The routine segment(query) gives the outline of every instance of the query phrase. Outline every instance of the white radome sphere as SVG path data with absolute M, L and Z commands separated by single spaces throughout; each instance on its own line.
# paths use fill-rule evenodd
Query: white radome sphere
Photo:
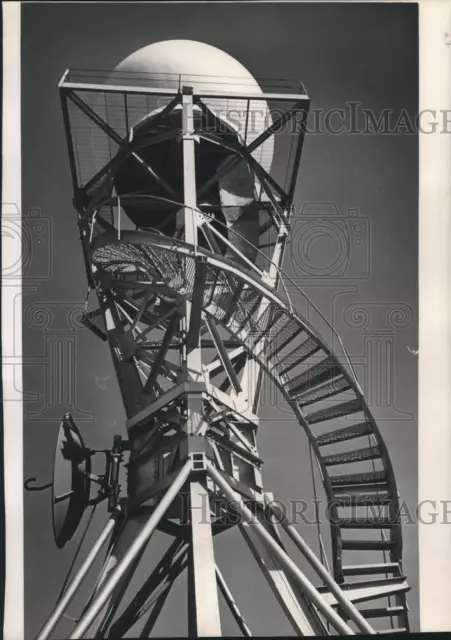
M 143 86 L 170 88 L 178 88 L 181 75 L 182 85 L 192 86 L 195 92 L 245 93 L 249 95 L 261 95 L 262 91 L 257 82 L 244 66 L 227 53 L 209 44 L 188 40 L 169 40 L 151 44 L 134 52 L 116 66 L 111 77 L 123 75 L 119 84 L 126 84 L 126 77 L 133 78 L 133 85 L 139 84 L 139 74 L 142 73 Z M 233 127 L 243 138 L 246 128 L 247 100 L 233 100 L 225 98 L 201 98 L 214 114 Z M 272 124 L 271 113 L 265 100 L 251 100 L 250 104 L 246 142 L 247 146 Z M 274 153 L 274 137 L 270 136 L 252 155 L 269 173 Z M 130 122 L 131 127 L 138 122 Z

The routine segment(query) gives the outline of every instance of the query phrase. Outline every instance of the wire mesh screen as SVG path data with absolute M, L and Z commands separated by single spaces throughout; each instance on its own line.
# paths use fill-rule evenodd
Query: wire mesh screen
M 79 187 L 85 186 L 116 154 L 121 142 L 129 137 L 131 130 L 151 115 L 155 115 L 166 107 L 179 93 L 181 87 L 188 85 L 193 88 L 195 99 L 199 98 L 213 116 L 206 125 L 200 117 L 196 118 L 195 127 L 213 134 L 220 133 L 221 125 L 237 133 L 239 141 L 249 147 L 255 160 L 283 186 L 289 182 L 289 171 L 293 164 L 294 152 L 300 131 L 299 116 L 287 119 L 284 114 L 296 103 L 296 97 L 308 99 L 301 83 L 280 79 L 276 80 L 264 79 L 251 85 L 248 78 L 235 78 L 173 74 L 157 74 L 71 70 L 64 79 L 63 88 L 69 86 L 76 103 L 68 96 L 70 125 Z M 262 133 L 278 121 L 283 122 L 277 136 L 271 135 L 261 144 L 252 146 Z M 274 96 L 268 99 L 263 97 L 262 91 Z M 209 87 L 217 88 L 209 96 Z M 196 108 L 199 117 L 202 106 Z M 268 197 L 262 193 L 262 201 Z
M 85 186 L 105 165 L 115 157 L 119 149 L 120 143 L 128 138 L 131 127 L 135 126 L 148 116 L 164 108 L 170 100 L 170 97 L 142 94 L 129 95 L 121 93 L 111 93 L 103 91 L 83 91 L 76 94 L 78 105 L 69 98 L 68 103 L 71 130 L 79 187 Z
M 83 111 L 71 101 L 69 99 L 68 106 L 70 123 L 74 154 L 74 159 L 77 173 L 78 185 L 80 187 L 86 185 L 102 166 L 108 163 L 117 151 L 117 147 L 108 135 Z M 97 107 L 105 119 L 105 107 L 99 104 Z

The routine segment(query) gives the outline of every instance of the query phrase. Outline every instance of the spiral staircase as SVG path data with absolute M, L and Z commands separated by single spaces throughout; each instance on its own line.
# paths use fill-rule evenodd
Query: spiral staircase
M 280 390 L 308 436 L 318 461 L 327 498 L 332 542 L 333 573 L 337 581 L 366 618 L 383 622 L 379 633 L 408 631 L 406 595 L 409 587 L 402 571 L 402 537 L 397 488 L 387 448 L 347 359 L 334 354 L 315 331 L 282 296 L 253 276 L 250 270 L 239 268 L 231 261 L 210 252 L 158 234 L 124 231 L 120 240 L 113 234 L 103 233 L 92 242 L 92 262 L 99 271 L 99 278 L 107 277 L 110 290 L 121 299 L 126 295 L 133 299 L 137 291 L 145 287 L 144 283 L 158 285 L 184 299 L 200 302 L 203 314 L 225 329 L 263 369 Z M 155 300 L 139 311 L 155 317 L 161 312 Z M 323 589 L 330 604 L 336 605 L 334 597 Z M 165 326 L 171 325 L 171 314 L 166 313 Z M 198 274 L 202 268 L 204 276 L 201 285 Z

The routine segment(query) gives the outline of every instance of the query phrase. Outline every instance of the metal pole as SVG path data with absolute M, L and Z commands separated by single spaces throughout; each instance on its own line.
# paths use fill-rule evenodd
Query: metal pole
M 278 504 L 273 505 L 268 501 L 268 507 L 276 516 L 291 539 L 328 587 L 342 609 L 348 614 L 350 618 L 362 632 L 370 634 L 377 634 L 350 600 L 346 596 L 332 576 L 316 556 L 298 532 L 289 521 Z
M 195 139 L 194 134 L 193 97 L 192 93 L 184 92 L 182 98 L 183 156 L 184 197 L 184 206 L 185 242 L 197 248 L 198 236 L 198 231 L 197 214 L 195 210 L 197 206 L 196 185 Z
M 188 570 L 189 581 L 188 606 L 189 635 L 195 637 L 222 637 L 217 583 L 215 568 L 213 537 L 211 526 L 210 505 L 209 494 L 199 481 L 190 481 L 189 512 L 190 539 L 191 545 L 189 557 Z
M 88 555 L 71 582 L 61 597 L 53 612 L 35 640 L 47 640 L 58 622 L 66 610 L 92 565 L 100 551 L 114 529 L 116 521 L 116 516 L 109 519 L 106 525 L 97 539 Z
M 183 486 L 190 474 L 192 466 L 190 458 L 185 464 L 141 531 L 138 535 L 128 551 L 112 573 L 87 611 L 80 620 L 70 637 L 73 640 L 80 640 L 95 619 L 122 578 L 146 544 L 170 505 Z
M 271 548 L 274 554 L 280 561 L 283 566 L 291 573 L 305 595 L 317 608 L 340 634 L 347 635 L 355 635 L 355 633 L 332 608 L 303 573 L 245 505 L 241 499 L 232 489 L 208 460 L 206 464 L 208 473 L 212 479 L 219 487 L 227 498 L 232 501 L 247 523 L 251 525 L 260 538 Z
M 225 581 L 217 565 L 216 566 L 216 576 L 218 584 L 223 595 L 228 605 L 231 612 L 241 631 L 245 637 L 252 637 L 251 631 L 243 617 L 234 599 L 232 594 Z

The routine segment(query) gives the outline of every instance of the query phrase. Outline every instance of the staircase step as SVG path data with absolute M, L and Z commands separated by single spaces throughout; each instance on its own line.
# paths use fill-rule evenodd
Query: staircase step
M 326 456 L 323 459 L 323 463 L 327 466 L 350 463 L 355 462 L 380 458 L 381 454 L 379 446 L 373 446 L 343 453 Z
M 349 382 L 344 376 L 336 378 L 330 382 L 319 387 L 315 387 L 306 392 L 301 395 L 297 395 L 295 396 L 301 406 L 304 407 L 326 399 L 343 392 L 347 391 L 351 389 Z
M 358 493 L 351 495 L 341 495 L 334 497 L 333 504 L 339 507 L 364 507 L 381 506 L 390 504 L 391 500 L 390 496 L 385 492 L 381 493 Z
M 253 319 L 256 315 L 256 313 L 263 300 L 263 296 L 258 292 L 257 295 L 253 295 L 248 297 L 245 302 L 245 307 Z M 274 303 L 271 303 L 271 306 L 275 307 Z M 264 329 L 265 331 L 268 329 Z
M 269 341 L 270 339 L 271 329 L 276 325 L 285 314 L 284 310 L 269 304 L 256 323 L 256 331 L 249 335 L 248 340 L 248 345 L 251 349 L 261 340 L 264 335 Z M 265 356 L 267 359 L 267 347 L 265 344 L 264 351 Z
M 308 368 L 308 370 L 294 377 L 287 386 L 286 390 L 288 394 L 294 397 L 299 395 L 308 390 L 316 386 L 334 379 L 341 375 L 341 369 L 334 356 L 329 356 L 317 364 Z
M 266 358 L 269 360 L 278 355 L 287 345 L 298 337 L 303 331 L 303 329 L 298 320 L 287 316 L 289 319 L 274 338 L 270 340 L 265 351 Z
M 406 608 L 402 606 L 391 606 L 393 607 L 388 607 L 369 609 L 360 609 L 360 613 L 366 618 L 380 618 L 385 617 L 398 616 L 402 615 L 406 613 Z
M 339 429 L 317 436 L 316 441 L 319 446 L 323 446 L 349 440 L 368 435 L 372 433 L 371 425 L 365 421 L 361 423 Z
M 359 550 L 363 551 L 380 550 L 392 550 L 395 546 L 395 542 L 390 540 L 341 540 L 343 550 Z
M 343 566 L 342 571 L 344 576 L 371 575 L 377 574 L 381 574 L 396 573 L 400 571 L 400 567 L 398 563 L 380 563 L 378 564 L 367 564 L 357 565 Z
M 387 597 L 391 595 L 405 593 L 410 589 L 405 576 L 391 578 L 384 578 L 372 580 L 339 584 L 342 590 L 350 601 L 355 602 L 362 602 L 374 600 Z M 329 604 L 333 606 L 338 605 L 335 596 L 330 593 L 327 587 L 322 586 L 317 589 Z
M 230 316 L 230 320 L 237 325 L 239 331 L 242 331 L 248 323 L 252 326 L 251 331 L 256 331 L 257 334 L 261 333 L 256 328 L 256 323 L 254 317 L 255 312 L 260 304 L 262 299 L 262 295 L 258 291 L 252 290 L 250 292 L 246 291 L 244 295 L 237 301 L 233 312 Z
M 329 407 L 307 415 L 306 418 L 309 424 L 314 424 L 340 417 L 347 416 L 362 410 L 363 406 L 362 400 L 358 399 Z
M 219 306 L 219 308 L 225 312 L 223 318 L 224 324 L 228 324 L 232 321 L 235 321 L 235 314 L 239 313 L 242 305 L 241 303 L 243 296 L 243 290 L 245 286 L 242 282 L 240 282 L 229 274 L 225 276 L 226 286 L 222 287 L 220 292 L 214 299 L 214 303 Z
M 152 264 L 156 270 L 158 270 L 162 277 L 168 277 L 166 276 L 174 277 L 174 271 L 173 264 L 172 260 L 168 260 L 166 256 L 166 252 L 161 252 L 153 250 L 149 245 L 141 245 L 141 251 Z
M 237 300 L 240 294 L 240 290 L 231 291 L 230 288 L 218 287 L 219 291 L 215 291 L 215 294 L 212 299 L 212 303 L 215 309 L 213 313 L 214 317 L 217 318 L 219 313 L 223 323 L 227 324 L 233 315 L 237 310 Z
M 363 494 L 376 493 L 376 492 L 381 493 L 388 499 L 388 488 L 386 484 L 374 485 L 372 482 L 367 484 L 338 485 L 333 488 L 334 496 L 334 504 L 340 501 L 341 497 L 356 496 Z M 355 501 L 347 505 L 350 506 L 356 505 L 356 501 Z M 377 502 L 372 502 L 371 504 L 376 506 Z M 365 506 L 364 504 L 359 506 Z M 366 506 L 371 506 L 367 504 Z
M 330 476 L 330 481 L 333 487 L 338 487 L 344 485 L 350 485 L 370 484 L 375 485 L 382 484 L 386 484 L 386 480 L 385 471 L 376 471 L 374 472 L 370 472 L 351 474 L 346 474 L 338 476 Z
M 255 310 L 257 304 L 258 306 L 263 299 L 263 296 L 259 290 L 253 287 L 246 287 L 242 290 L 242 294 L 239 301 L 239 305 L 246 310 L 252 315 Z
M 384 516 L 378 517 L 377 516 L 373 518 L 368 517 L 358 518 L 343 518 L 337 521 L 337 523 L 341 528 L 354 529 L 371 529 L 390 528 L 396 524 L 392 518 L 382 517 Z
M 334 497 L 333 503 L 340 507 L 369 506 L 381 506 L 390 504 L 391 500 L 387 493 L 371 494 L 367 494 L 359 493 L 359 494 Z
M 303 362 L 316 353 L 321 350 L 321 345 L 315 340 L 313 338 L 309 337 L 292 351 L 275 364 L 274 362 L 274 368 L 279 376 L 287 373 L 295 367 Z

